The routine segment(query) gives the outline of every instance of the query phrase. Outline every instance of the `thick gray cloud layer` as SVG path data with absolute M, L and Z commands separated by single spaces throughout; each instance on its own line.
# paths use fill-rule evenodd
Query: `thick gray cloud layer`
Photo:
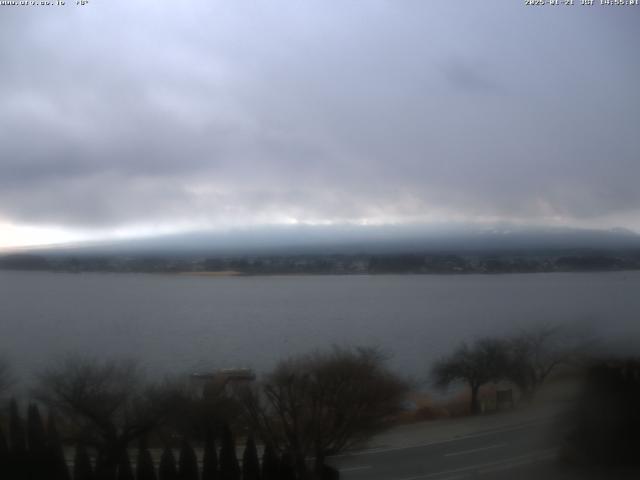
M 110 0 L 92 0 L 87 7 L 0 7 L 0 219 L 18 224 L 107 229 L 146 224 L 202 225 L 268 223 L 295 220 L 311 222 L 504 219 L 640 226 L 640 136 L 638 130 L 640 59 L 638 52 L 640 7 L 527 7 L 511 0 L 448 2 L 374 0 L 348 2 L 263 0 L 170 2 Z

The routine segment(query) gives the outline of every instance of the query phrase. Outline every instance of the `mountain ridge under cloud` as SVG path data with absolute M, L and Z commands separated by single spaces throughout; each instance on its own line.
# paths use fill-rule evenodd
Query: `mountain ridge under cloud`
M 218 231 L 202 231 L 129 239 L 108 240 L 99 242 L 84 242 L 63 245 L 34 247 L 18 251 L 54 255 L 173 255 L 204 256 L 227 255 L 294 254 L 363 254 L 441 252 L 460 252 L 502 250 L 595 249 L 627 249 L 640 248 L 640 235 L 628 229 L 618 228 L 605 230 L 547 226 L 526 226 L 501 223 L 484 225 L 453 224 L 443 225 L 388 225 L 370 226 L 348 225 L 321 226 L 303 225 L 249 227 Z

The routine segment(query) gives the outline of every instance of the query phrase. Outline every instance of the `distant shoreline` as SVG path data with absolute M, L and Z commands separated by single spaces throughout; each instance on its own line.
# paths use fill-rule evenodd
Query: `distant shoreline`
M 177 272 L 178 275 L 194 276 L 213 277 L 242 276 L 246 274 L 242 272 L 230 270 L 223 271 L 189 271 Z M 142 273 L 141 271 L 136 273 Z M 157 272 L 160 273 L 165 273 L 163 272 Z M 171 273 L 170 271 L 166 273 Z
M 296 276 L 313 277 L 339 276 L 344 277 L 372 276 L 475 276 L 531 275 L 538 274 L 599 274 L 633 272 L 639 272 L 640 268 L 631 268 L 592 270 L 548 270 L 526 271 L 505 271 L 501 272 L 493 271 L 435 272 L 303 272 L 251 272 L 229 271 L 154 271 L 132 270 L 70 270 L 48 269 L 28 269 L 0 268 L 0 272 L 42 273 L 69 274 L 77 275 L 82 274 L 123 274 L 189 277 L 218 278 L 245 277 L 292 277 Z
M 600 251 L 575 249 L 556 251 L 510 251 L 439 253 L 335 254 L 324 254 L 247 255 L 190 257 L 165 255 L 155 256 L 121 256 L 115 255 L 89 256 L 16 254 L 0 256 L 0 269 L 5 270 L 68 272 L 92 272 L 155 273 L 213 277 L 283 275 L 338 275 L 433 274 L 459 275 L 472 274 L 510 274 L 569 272 L 603 272 L 640 270 L 640 250 L 622 250 Z

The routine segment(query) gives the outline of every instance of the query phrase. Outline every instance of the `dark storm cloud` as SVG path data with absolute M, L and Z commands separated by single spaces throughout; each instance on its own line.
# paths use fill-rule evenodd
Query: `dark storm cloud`
M 201 224 L 300 221 L 396 221 L 452 217 L 465 220 L 484 218 L 579 222 L 624 222 L 640 227 L 640 191 L 635 185 L 640 174 L 638 125 L 640 60 L 636 53 L 638 9 L 572 8 L 527 9 L 518 2 L 446 4 L 380 1 L 329 5 L 325 2 L 191 2 L 187 5 L 114 1 L 96 2 L 84 8 L 2 7 L 0 26 L 0 216 L 15 223 L 108 228 L 147 223 Z

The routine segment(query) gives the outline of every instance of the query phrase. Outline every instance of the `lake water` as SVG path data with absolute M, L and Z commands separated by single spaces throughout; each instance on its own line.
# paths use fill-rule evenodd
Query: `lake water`
M 595 327 L 605 336 L 630 338 L 640 334 L 640 272 L 575 274 L 457 275 L 214 277 L 132 274 L 73 274 L 0 271 L 0 353 L 8 357 L 21 378 L 46 366 L 55 357 L 71 351 L 100 355 L 138 357 L 152 374 L 200 371 L 208 369 L 247 366 L 263 372 L 282 357 L 332 345 L 378 345 L 392 354 L 391 367 L 424 380 L 431 362 L 462 341 L 481 335 L 512 332 L 530 323 L 549 322 Z

